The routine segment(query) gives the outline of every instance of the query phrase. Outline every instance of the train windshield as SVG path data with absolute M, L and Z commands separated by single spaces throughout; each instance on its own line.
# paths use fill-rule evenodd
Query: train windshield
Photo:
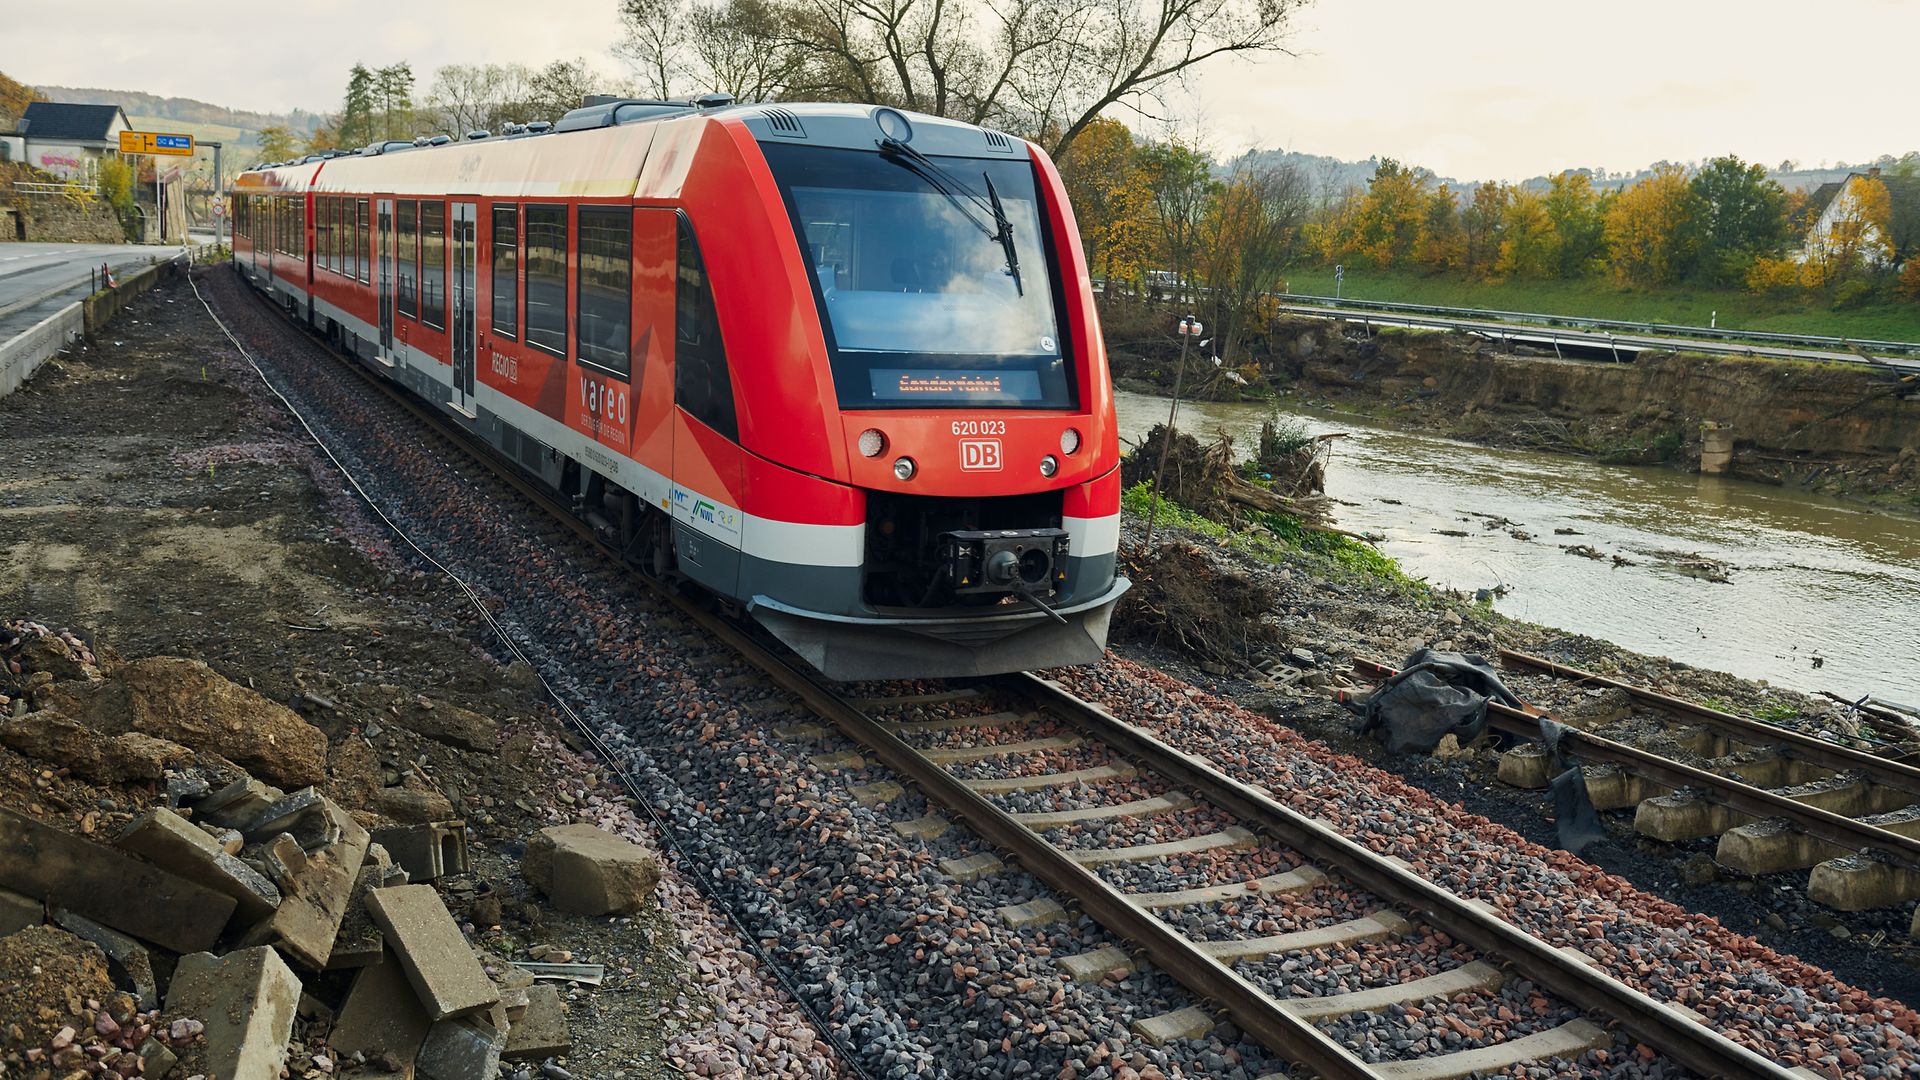
M 947 157 L 912 159 L 848 149 L 763 144 L 813 275 L 812 286 L 826 332 L 840 405 L 851 408 L 970 406 L 974 407 L 1071 408 L 1075 395 L 1056 316 L 1054 259 L 1045 235 L 1030 162 Z

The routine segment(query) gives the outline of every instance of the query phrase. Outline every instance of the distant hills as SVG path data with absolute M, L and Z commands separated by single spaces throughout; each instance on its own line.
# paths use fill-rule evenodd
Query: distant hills
M 129 116 L 223 129 L 237 133 L 239 141 L 252 142 L 252 134 L 263 128 L 277 125 L 289 128 L 297 136 L 305 136 L 324 121 L 324 115 L 297 109 L 284 113 L 270 113 L 230 108 L 187 98 L 161 96 L 139 91 L 53 86 L 38 86 L 37 90 L 51 100 L 83 104 L 119 104 Z
M 1222 166 L 1222 173 L 1245 163 L 1291 165 L 1301 170 L 1318 194 L 1335 194 L 1353 187 L 1364 188 L 1376 170 L 1380 159 L 1348 160 L 1321 155 L 1281 150 L 1250 151 Z M 1787 190 L 1808 190 L 1875 165 L 1890 165 L 1898 155 L 1887 155 L 1875 160 L 1852 165 L 1838 164 L 1824 168 L 1803 168 L 1790 161 L 1768 169 L 1768 175 Z M 1586 173 L 1599 190 L 1626 188 L 1668 162 L 1658 162 L 1634 172 L 1611 172 L 1602 168 L 1574 168 L 1570 171 Z M 1437 182 L 1444 183 L 1465 198 L 1480 181 L 1461 181 L 1455 178 L 1435 176 Z M 1545 189 L 1556 172 L 1523 180 L 1515 186 L 1530 189 Z M 1403 165 L 1419 166 L 1420 162 L 1401 160 Z M 1703 162 L 1681 162 L 1694 168 Z

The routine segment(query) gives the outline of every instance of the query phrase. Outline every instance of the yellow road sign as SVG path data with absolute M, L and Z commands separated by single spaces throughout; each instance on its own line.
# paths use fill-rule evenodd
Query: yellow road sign
M 190 156 L 195 152 L 192 135 L 129 131 L 123 131 L 119 133 L 120 152 L 127 153 L 182 156 Z

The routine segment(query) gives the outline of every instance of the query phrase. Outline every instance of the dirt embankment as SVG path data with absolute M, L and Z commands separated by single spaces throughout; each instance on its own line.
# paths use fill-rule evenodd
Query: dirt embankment
M 1648 353 L 1631 362 L 1611 363 L 1502 352 L 1487 342 L 1462 335 L 1366 329 L 1319 320 L 1284 320 L 1235 372 L 1258 371 L 1260 381 L 1224 383 L 1215 389 L 1231 398 L 1268 390 L 1376 415 L 1423 430 L 1485 443 L 1577 453 L 1623 463 L 1665 464 L 1691 470 L 1700 467 L 1703 422 L 1729 425 L 1735 443 L 1731 474 L 1920 510 L 1920 381 L 1904 383 L 1873 369 L 1735 357 Z M 1170 384 L 1171 356 L 1162 344 L 1114 348 L 1111 358 L 1117 378 L 1147 390 Z
M 395 1009 L 355 1009 L 361 973 L 393 963 L 394 941 L 365 969 L 313 963 L 366 927 L 368 896 L 410 888 L 409 904 L 444 905 L 465 944 L 485 955 L 488 975 L 517 981 L 515 961 L 598 964 L 600 985 L 485 986 L 485 1019 L 514 1060 L 501 1075 L 555 1061 L 577 1076 L 773 1075 L 735 1064 L 733 1004 L 773 996 L 735 936 L 668 859 L 639 907 L 587 913 L 522 863 L 558 825 L 655 843 L 636 806 L 554 716 L 525 665 L 506 665 L 473 647 L 472 611 L 452 583 L 408 568 L 231 351 L 182 282 L 138 298 L 106 335 L 73 347 L 0 405 L 0 839 L 24 829 L 78 854 L 67 873 L 0 859 L 0 1075 L 66 1077 L 78 1059 L 114 1061 L 117 1075 L 160 1076 L 155 1065 L 128 1062 L 150 1034 L 182 1057 L 174 1078 L 236 1035 L 216 1022 L 227 1011 L 177 988 L 179 955 L 207 948 L 229 960 L 280 953 L 301 997 L 261 1038 L 279 1041 L 292 1076 L 390 1075 L 387 1064 L 431 1051 L 411 1028 L 370 1048 L 362 1020 L 413 1008 L 403 980 Z M 101 866 L 163 879 L 212 872 L 174 849 L 138 845 L 136 824 L 155 818 L 223 845 L 203 860 L 257 892 L 197 938 L 172 924 L 195 909 L 154 895 L 117 904 L 80 886 Z M 290 849 L 254 817 L 220 832 L 208 794 L 238 784 L 271 785 L 291 804 L 325 807 L 335 827 Z M 130 943 L 153 969 L 146 983 L 73 933 L 77 913 Z M 349 847 L 363 868 L 387 859 L 412 874 L 412 886 L 319 876 Z M 547 1009 L 549 1039 L 518 1055 L 513 1035 L 543 1030 L 514 1011 L 530 1001 Z M 12 959 L 45 955 L 58 978 L 22 980 Z M 318 915 L 295 924 L 289 904 L 317 897 Z

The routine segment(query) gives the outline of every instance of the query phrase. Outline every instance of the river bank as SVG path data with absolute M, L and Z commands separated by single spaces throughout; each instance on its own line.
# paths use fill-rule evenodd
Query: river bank
M 1727 475 L 1860 501 L 1909 513 L 1920 512 L 1920 388 L 1871 369 L 1731 357 L 1649 353 L 1622 364 L 1499 351 L 1486 341 L 1465 335 L 1412 331 L 1369 331 L 1365 326 L 1312 319 L 1288 319 L 1248 346 L 1238 362 L 1215 367 L 1196 357 L 1187 374 L 1186 395 L 1216 401 L 1264 400 L 1323 404 L 1421 432 L 1498 447 L 1558 451 L 1612 463 L 1653 464 L 1693 473 L 1700 469 L 1703 422 L 1730 428 L 1735 450 Z M 1178 351 L 1170 335 L 1155 332 L 1165 313 L 1108 309 L 1109 361 L 1119 386 L 1145 393 L 1167 393 L 1172 386 Z
M 1326 485 L 1340 526 L 1377 537 L 1377 547 L 1412 577 L 1471 597 L 1484 588 L 1501 615 L 1616 642 L 1629 649 L 1816 693 L 1826 689 L 1853 698 L 1870 693 L 1908 702 L 1920 697 L 1920 676 L 1914 672 L 1913 611 L 1920 610 L 1920 529 L 1912 521 L 1802 490 L 1648 466 L 1616 466 L 1566 454 L 1490 447 L 1413 432 L 1353 414 L 1286 408 L 1279 413 L 1314 434 L 1343 432 L 1326 463 Z M 1181 407 L 1181 428 L 1203 436 L 1224 431 L 1244 454 L 1273 408 L 1253 403 L 1187 402 Z M 1167 400 L 1121 390 L 1117 396 L 1122 440 L 1133 443 L 1166 417 Z

